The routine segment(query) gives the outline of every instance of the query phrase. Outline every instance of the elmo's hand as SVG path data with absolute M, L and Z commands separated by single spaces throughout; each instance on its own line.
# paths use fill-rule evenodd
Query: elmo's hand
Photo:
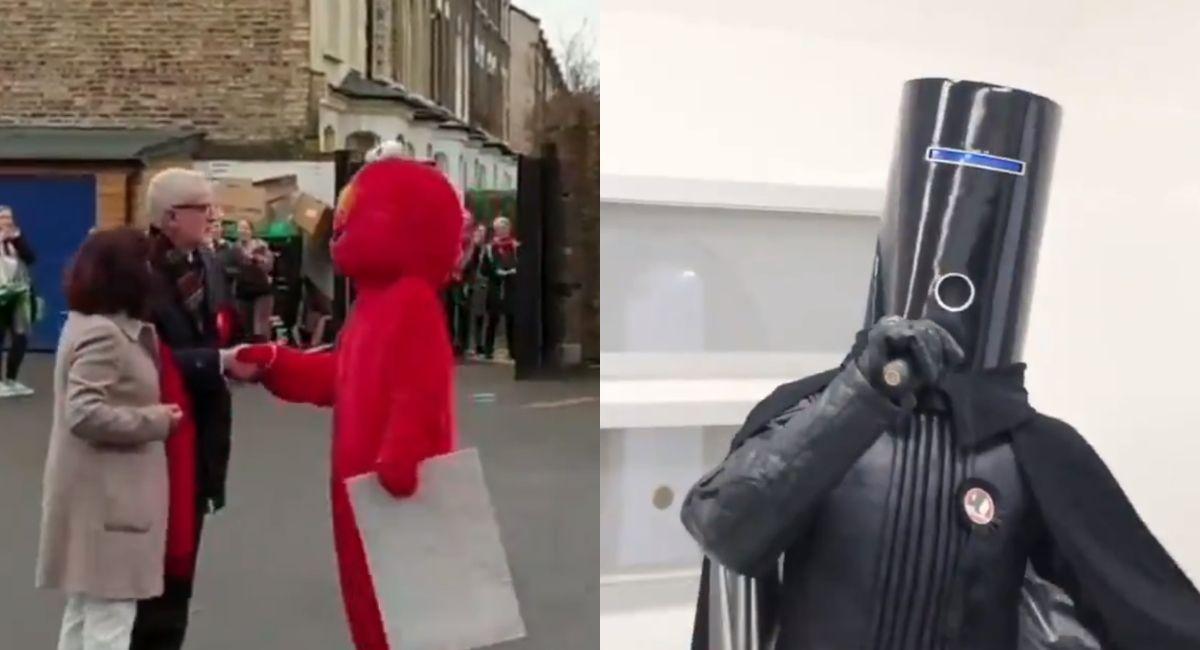
M 335 395 L 336 358 L 334 352 L 307 353 L 287 347 L 270 344 L 260 344 L 240 347 L 235 357 L 238 361 L 259 367 L 261 383 L 275 396 L 290 402 L 305 403 L 328 407 L 334 405 Z
M 411 497 L 417 490 L 417 471 L 416 464 L 407 462 L 394 462 L 377 462 L 376 472 L 380 483 L 388 493 L 397 498 L 404 498 Z
M 267 370 L 272 366 L 278 355 L 278 350 L 276 345 L 270 344 L 262 344 L 258 345 L 249 345 L 241 347 L 238 351 L 236 355 L 237 360 L 257 366 L 262 370 Z

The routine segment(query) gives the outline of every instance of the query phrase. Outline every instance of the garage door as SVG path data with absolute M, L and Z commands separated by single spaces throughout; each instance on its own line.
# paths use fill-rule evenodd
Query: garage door
M 22 233 L 30 243 L 38 259 L 32 270 L 36 287 L 46 306 L 42 319 L 35 325 L 31 338 L 31 349 L 49 351 L 56 347 L 67 309 L 67 305 L 62 286 L 63 271 L 73 255 L 96 222 L 96 189 L 94 176 L 14 176 L 0 175 L 0 204 L 12 207 Z

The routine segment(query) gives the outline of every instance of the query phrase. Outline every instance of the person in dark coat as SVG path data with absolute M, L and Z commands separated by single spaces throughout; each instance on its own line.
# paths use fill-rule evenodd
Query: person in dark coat
M 1200 592 L 1157 540 L 1099 456 L 1072 426 L 1033 409 L 1026 389 L 1023 353 L 1060 113 L 1056 103 L 1028 92 L 971 81 L 920 78 L 904 85 L 901 121 L 867 302 L 865 326 L 840 367 L 783 385 L 752 409 L 723 461 L 699 479 L 681 504 L 681 521 L 705 553 L 693 638 L 693 650 L 725 648 L 923 650 L 1195 650 L 1200 647 Z
M 272 274 L 276 258 L 266 241 L 255 236 L 253 225 L 247 219 L 238 222 L 238 242 L 228 247 L 225 258 L 226 277 L 232 279 L 234 295 L 239 305 L 241 314 L 250 336 L 256 342 L 265 342 L 271 339 L 271 319 L 274 308 L 274 291 Z M 233 274 L 228 273 L 233 266 Z
M 467 327 L 465 347 L 473 350 L 476 356 L 483 356 L 485 347 L 485 327 L 487 315 L 488 282 L 482 267 L 488 235 L 488 226 L 482 223 L 475 226 L 472 236 L 472 242 L 464 272 L 464 280 L 467 284 L 468 305 L 466 309 L 468 323 Z
M 159 285 L 151 303 L 151 316 L 159 336 L 174 355 L 195 411 L 196 443 L 196 491 L 198 520 L 194 529 L 199 537 L 205 515 L 217 512 L 225 505 L 225 482 L 231 443 L 231 399 L 226 380 L 250 381 L 256 378 L 256 368 L 235 360 L 235 349 L 222 349 L 217 314 L 230 308 L 224 271 L 204 244 L 214 212 L 212 188 L 204 176 L 191 170 L 169 169 L 158 173 L 148 185 L 146 203 L 151 221 L 151 264 Z M 186 631 L 193 580 L 167 575 L 161 597 L 139 601 L 131 650 L 177 650 L 182 647 Z
M 449 282 L 444 291 L 443 300 L 445 304 L 447 321 L 455 359 L 460 359 L 466 351 L 470 325 L 469 321 L 468 302 L 470 285 L 467 274 L 474 248 L 472 235 L 474 222 L 471 213 L 463 208 L 463 228 L 460 240 L 460 254 Z
M 505 217 L 497 217 L 493 223 L 493 240 L 486 246 L 480 270 L 487 278 L 487 320 L 484 356 L 487 360 L 493 358 L 497 329 L 503 319 L 506 340 L 510 358 L 513 354 L 515 310 L 515 291 L 519 243 L 512 235 L 510 221 Z

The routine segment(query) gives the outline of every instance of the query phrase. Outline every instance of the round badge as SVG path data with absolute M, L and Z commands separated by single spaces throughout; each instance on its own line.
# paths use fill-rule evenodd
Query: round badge
M 966 516 L 972 523 L 983 526 L 992 523 L 996 515 L 995 503 L 993 497 L 984 489 L 980 487 L 972 487 L 964 493 L 962 502 Z

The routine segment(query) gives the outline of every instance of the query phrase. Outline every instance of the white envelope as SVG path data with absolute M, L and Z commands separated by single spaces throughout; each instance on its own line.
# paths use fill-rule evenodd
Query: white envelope
M 526 633 L 477 450 L 469 449 L 425 461 L 420 468 L 420 486 L 413 498 L 395 499 L 383 489 L 373 473 L 347 479 L 347 486 L 365 547 L 388 637 L 392 650 L 470 650 L 524 637 Z

